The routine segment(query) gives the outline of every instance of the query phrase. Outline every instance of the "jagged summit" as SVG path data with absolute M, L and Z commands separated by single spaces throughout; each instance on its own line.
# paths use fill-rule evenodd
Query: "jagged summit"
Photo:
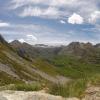
M 9 44 L 14 45 L 21 45 L 22 43 L 20 41 L 16 40 L 13 41 Z
M 70 47 L 74 47 L 72 48 L 77 47 L 82 47 L 80 48 L 85 47 L 93 47 L 93 44 L 89 42 L 85 43 L 77 42 L 72 42 L 67 46 Z

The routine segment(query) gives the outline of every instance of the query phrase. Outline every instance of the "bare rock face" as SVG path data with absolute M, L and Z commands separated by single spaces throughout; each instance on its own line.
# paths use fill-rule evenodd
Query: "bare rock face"
M 0 94 L 0 100 L 100 100 L 100 87 L 92 87 L 94 86 L 90 87 L 86 90 L 85 95 L 82 99 L 76 98 L 77 97 L 68 98 L 64 98 L 60 96 L 56 96 L 45 93 L 40 91 L 36 92 L 31 92 L 17 91 L 1 91 Z
M 0 100 L 8 100 L 8 99 L 0 95 Z
M 86 93 L 85 97 L 81 100 L 100 100 L 100 87 L 90 87 L 86 90 L 85 95 Z
M 36 92 L 30 92 L 16 91 L 4 91 L 0 92 L 0 100 L 80 100 L 76 98 L 64 98 L 60 96 L 54 96 L 46 93 Z

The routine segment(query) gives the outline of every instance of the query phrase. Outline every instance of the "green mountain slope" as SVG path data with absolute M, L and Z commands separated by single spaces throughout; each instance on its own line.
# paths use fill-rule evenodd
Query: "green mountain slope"
M 55 82 L 55 83 L 59 80 L 55 77 L 59 75 L 56 71 L 56 68 L 51 65 L 47 62 L 42 60 L 39 58 L 35 60 L 34 58 L 32 62 L 28 60 L 23 58 L 17 54 L 16 50 L 13 49 L 2 37 L 1 35 L 0 39 L 3 39 L 0 42 L 0 74 L 1 72 L 0 78 L 1 76 L 0 81 L 0 83 L 1 85 L 6 84 L 12 84 L 18 82 L 28 82 L 39 81 L 43 82 L 41 81 L 46 81 L 46 80 L 51 82 Z
M 3 84 L 16 83 L 16 81 L 21 82 L 25 82 L 27 79 L 27 81 L 30 80 L 37 80 L 40 76 L 31 72 L 29 68 L 26 68 L 31 65 L 26 61 L 17 55 L 17 53 L 13 51 L 14 50 L 7 45 L 9 44 L 4 44 L 5 42 L 4 43 L 5 39 L 3 42 L 0 42 L 0 74 L 1 72 L 0 76 L 0 78 L 1 76 L 0 81 L 1 79 L 0 84 Z M 37 78 L 37 79 L 35 78 L 36 76 Z
M 71 80 L 67 83 L 67 86 L 62 86 L 56 85 L 52 86 L 50 93 L 56 94 L 64 96 L 68 95 L 77 96 L 81 95 L 86 88 L 88 84 L 95 85 L 100 85 L 100 51 L 99 44 L 97 45 L 93 45 L 90 43 L 85 43 L 73 42 L 68 45 L 68 46 L 55 47 L 43 46 L 45 47 L 37 46 L 32 46 L 28 44 L 25 45 L 25 43 L 18 43 L 16 46 L 15 43 L 13 43 L 17 41 L 15 41 L 11 43 L 11 46 L 16 50 L 19 55 L 20 56 L 35 64 L 39 69 L 45 72 L 49 72 L 47 73 L 50 74 L 55 75 L 54 71 L 54 69 L 57 74 L 58 72 L 60 76 L 61 75 Z M 21 55 L 22 54 L 24 55 Z
M 53 47 L 38 47 L 34 46 L 34 47 L 28 44 L 25 45 L 25 43 L 21 43 L 17 41 L 13 41 L 11 44 L 12 47 L 16 49 L 17 53 L 22 57 L 28 59 L 26 60 L 30 60 L 33 63 L 40 69 L 44 71 L 50 73 L 54 72 L 50 70 L 51 68 L 61 75 L 72 78 L 85 78 L 94 77 L 95 75 L 99 76 L 100 68 L 100 48 L 99 50 L 98 45 L 93 45 L 90 43 L 85 43 L 73 42 L 68 45 L 69 46 Z M 21 55 L 22 53 L 24 55 Z M 43 66 L 47 65 L 46 66 L 46 67 Z M 20 53 L 21 51 L 21 54 Z
M 4 40 L 2 36 L 0 36 L 0 85 L 15 84 L 21 84 L 17 86 L 18 91 L 19 90 L 34 90 L 34 86 L 32 85 L 30 86 L 24 83 L 32 83 L 34 82 L 44 84 L 43 87 L 47 88 L 48 92 L 52 94 L 66 96 L 81 96 L 85 93 L 84 92 L 88 85 L 96 85 L 100 86 L 100 51 L 99 44 L 97 45 L 93 45 L 90 43 L 85 43 L 73 42 L 67 46 L 56 47 L 52 47 L 43 45 L 38 45 L 33 46 L 26 43 L 20 43 L 20 42 L 16 40 L 9 44 Z

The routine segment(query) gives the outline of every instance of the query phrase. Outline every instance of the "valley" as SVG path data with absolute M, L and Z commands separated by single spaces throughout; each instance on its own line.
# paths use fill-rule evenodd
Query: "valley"
M 27 43 L 22 43 L 17 40 L 14 41 L 10 43 L 6 42 L 6 41 L 0 34 L 0 90 L 2 91 L 6 90 L 23 91 L 36 91 L 45 90 L 45 92 L 54 95 L 65 97 L 69 97 L 84 98 L 85 96 L 85 91 L 90 87 L 100 87 L 100 44 L 92 45 L 94 44 L 88 43 L 73 42 L 66 46 L 62 46 L 56 47 L 57 46 L 38 45 L 34 45 L 34 46 Z M 82 99 L 85 100 L 93 100 L 91 99 Z M 98 100 L 100 99 L 96 99 L 94 100 Z M 10 100 L 12 99 L 7 99 Z M 59 100 L 61 99 L 56 99 Z M 70 99 L 73 100 L 75 99 Z

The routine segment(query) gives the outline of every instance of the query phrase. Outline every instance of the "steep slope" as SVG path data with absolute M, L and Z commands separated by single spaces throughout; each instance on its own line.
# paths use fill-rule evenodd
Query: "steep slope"
M 100 61 L 100 49 L 90 43 L 85 43 L 73 42 L 71 43 L 67 46 L 63 47 L 62 49 L 59 53 L 59 55 L 66 55 L 73 56 L 77 58 L 81 59 L 81 61 L 84 61 L 88 63 L 93 63 L 94 65 L 94 63 L 98 64 L 96 63 L 100 64 L 99 59 Z
M 41 62 L 41 60 L 39 61 L 40 60 L 36 61 L 38 60 L 31 62 L 29 61 L 24 59 L 16 53 L 16 51 L 12 49 L 8 43 L 1 37 L 3 36 L 0 36 L 0 83 L 1 85 L 6 84 L 12 83 L 23 82 L 40 81 L 44 80 L 50 81 L 56 83 L 60 80 L 59 75 L 56 71 L 56 68 L 55 68 L 51 65 L 44 61 Z M 17 45 L 19 44 L 18 42 Z
M 100 51 L 99 44 L 95 45 L 93 45 L 90 43 L 85 43 L 73 42 L 71 43 L 67 46 L 53 47 L 47 46 L 43 47 L 39 46 L 33 46 L 26 43 L 21 43 L 15 40 L 16 41 L 14 41 L 11 43 L 10 43 L 12 47 L 16 49 L 18 54 L 22 57 L 28 59 L 26 60 L 34 61 L 35 58 L 39 57 L 47 59 L 49 59 L 59 55 L 68 56 L 80 59 L 80 60 L 85 62 L 87 63 L 98 64 L 96 63 L 100 64 Z
M 19 55 L 25 58 L 28 58 L 32 60 L 33 59 L 37 57 L 41 57 L 48 58 L 53 56 L 57 54 L 59 53 L 57 52 L 59 52 L 61 48 L 59 47 L 55 47 L 42 45 L 41 47 L 41 45 L 37 45 L 33 46 L 29 44 L 25 43 L 20 43 L 20 42 L 16 40 L 10 43 L 10 44 L 12 47 L 13 48 L 16 50 Z
M 13 51 L 13 50 L 8 44 L 1 36 L 0 38 L 0 81 L 1 79 L 0 83 L 1 85 L 3 84 L 16 83 L 16 81 L 21 82 L 32 80 L 37 80 L 40 76 L 36 74 L 33 74 L 33 72 L 31 72 L 29 68 L 26 68 L 31 65 L 23 59 L 17 55 L 17 53 Z M 36 77 L 37 79 L 34 78 Z
M 47 87 L 49 87 L 51 95 L 52 94 L 66 96 L 79 96 L 83 95 L 88 84 L 91 85 L 100 85 L 100 49 L 90 43 L 85 43 L 73 42 L 71 43 L 67 46 L 56 47 L 52 47 L 46 46 L 47 47 L 41 46 L 33 46 L 26 43 L 21 43 L 17 41 L 17 44 L 15 40 L 15 42 L 12 42 L 11 45 L 17 53 L 17 54 L 28 62 L 35 66 L 34 72 L 41 76 L 43 78 L 50 81 L 49 84 L 50 82 L 50 86 L 47 85 Z M 67 82 L 67 86 L 66 84 L 63 86 L 59 86 L 59 84 L 53 85 L 51 83 L 59 83 L 61 82 L 62 84 Z
M 71 43 L 67 46 L 62 48 L 61 52 L 60 53 L 60 54 L 67 55 L 71 55 L 79 57 L 81 57 L 88 54 L 95 52 L 95 50 L 94 46 L 90 43 L 81 43 L 77 42 L 73 42 Z

